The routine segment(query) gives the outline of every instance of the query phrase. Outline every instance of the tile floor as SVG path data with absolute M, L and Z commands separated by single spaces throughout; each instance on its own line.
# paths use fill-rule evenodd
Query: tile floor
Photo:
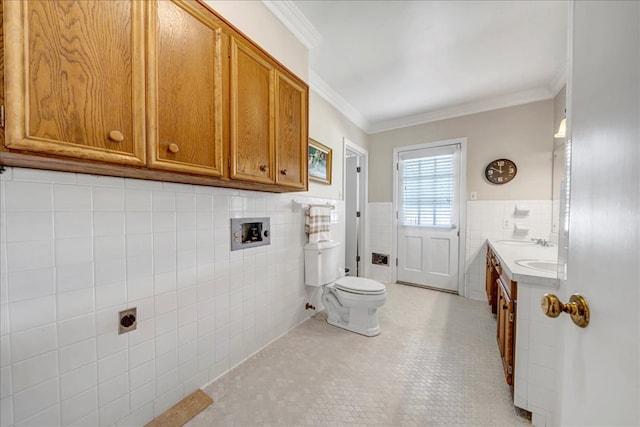
M 379 312 L 382 333 L 378 337 L 368 338 L 328 325 L 324 313 L 319 313 L 205 388 L 215 402 L 188 423 L 189 427 L 220 426 L 336 426 L 351 425 L 374 426 L 509 426 L 531 424 L 528 420 L 519 417 L 513 405 L 509 387 L 505 383 L 495 338 L 495 321 L 484 303 L 449 294 L 409 286 L 393 284 L 387 286 L 388 300 Z

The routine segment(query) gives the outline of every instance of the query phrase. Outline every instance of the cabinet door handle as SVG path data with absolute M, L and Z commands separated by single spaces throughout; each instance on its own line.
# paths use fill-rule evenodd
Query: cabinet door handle
M 504 305 L 502 306 L 503 310 L 507 310 L 508 308 L 508 306 L 506 305 Z
M 120 131 L 116 130 L 113 130 L 109 132 L 108 137 L 111 141 L 116 142 L 121 142 L 124 140 L 124 136 Z
M 283 169 L 279 172 L 284 176 L 288 175 L 287 174 L 287 169 Z
M 171 153 L 175 153 L 179 152 L 179 148 L 177 144 L 173 143 L 171 143 L 170 145 L 169 143 L 168 149 Z
M 266 172 L 268 169 L 266 165 L 261 165 L 260 164 L 259 169 L 261 172 Z

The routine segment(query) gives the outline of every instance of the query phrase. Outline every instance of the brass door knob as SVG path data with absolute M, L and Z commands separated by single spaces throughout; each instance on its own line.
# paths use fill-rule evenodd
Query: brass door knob
M 589 308 L 585 298 L 578 294 L 573 294 L 570 298 L 569 303 L 563 304 L 555 295 L 547 293 L 541 298 L 541 310 L 548 316 L 554 318 L 559 316 L 563 312 L 569 314 L 575 324 L 581 327 L 586 327 L 589 322 Z
M 169 143 L 168 149 L 170 152 L 175 154 L 175 153 L 179 152 L 179 148 L 177 144 L 173 143 L 171 143 L 170 145 Z
M 121 142 L 124 140 L 124 136 L 121 132 L 116 130 L 113 130 L 109 132 L 108 137 L 111 141 L 116 142 Z

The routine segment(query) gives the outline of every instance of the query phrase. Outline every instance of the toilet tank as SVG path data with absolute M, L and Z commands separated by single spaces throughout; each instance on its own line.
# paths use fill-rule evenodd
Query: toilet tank
M 304 248 L 305 256 L 305 284 L 311 286 L 322 286 L 333 282 L 339 278 L 339 242 L 331 241 L 321 241 L 323 242 L 305 244 Z

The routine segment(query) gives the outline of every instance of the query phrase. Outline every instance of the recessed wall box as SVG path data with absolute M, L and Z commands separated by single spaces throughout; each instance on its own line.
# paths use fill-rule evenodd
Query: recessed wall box
M 389 264 L 388 260 L 390 255 L 386 254 L 372 253 L 372 264 L 377 265 L 381 265 L 388 266 Z
M 270 218 L 265 217 L 261 218 L 231 218 L 231 251 L 266 245 L 270 245 Z

